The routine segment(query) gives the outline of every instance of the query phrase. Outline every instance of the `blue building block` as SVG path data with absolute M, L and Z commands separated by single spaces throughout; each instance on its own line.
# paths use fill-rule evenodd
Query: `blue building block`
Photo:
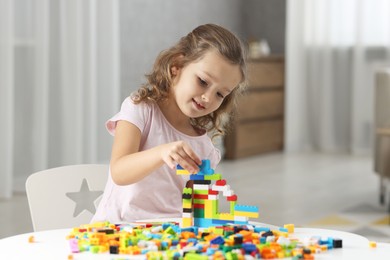
M 264 227 L 256 226 L 254 229 L 255 232 L 257 233 L 266 232 L 270 231 L 270 228 L 268 227 Z
M 257 248 L 255 244 L 243 243 L 242 245 L 242 249 L 244 250 L 246 254 L 250 254 L 255 251 L 257 250 Z
M 184 232 L 188 231 L 186 232 L 191 232 L 195 234 L 197 237 L 199 230 L 197 226 L 190 226 L 192 227 L 181 228 L 180 232 Z
M 225 225 L 226 224 L 234 222 L 231 220 L 226 220 L 212 219 L 212 222 L 213 226 Z
M 248 221 L 234 221 L 234 224 L 241 225 L 247 225 L 248 223 Z
M 208 227 L 213 226 L 212 223 L 212 219 L 200 218 L 194 218 L 194 226 L 201 227 Z
M 190 180 L 205 180 L 205 176 L 203 175 L 195 174 L 191 174 L 190 176 Z
M 288 233 L 288 229 L 283 227 L 281 227 L 280 226 L 279 231 L 283 232 Z
M 210 160 L 202 160 L 202 164 L 200 166 L 200 171 L 197 173 L 203 175 L 207 175 L 214 174 L 214 170 L 212 168 L 211 170 L 210 164 Z
M 235 211 L 252 212 L 257 213 L 259 210 L 257 206 L 253 206 L 241 205 L 235 205 L 234 209 Z
M 215 244 L 222 245 L 225 243 L 224 238 L 221 236 L 219 236 L 215 238 L 210 241 L 211 244 Z

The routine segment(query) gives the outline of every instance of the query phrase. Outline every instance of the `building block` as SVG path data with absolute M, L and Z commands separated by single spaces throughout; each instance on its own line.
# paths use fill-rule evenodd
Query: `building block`
M 189 217 L 183 217 L 182 220 L 181 225 L 183 228 L 188 227 L 194 226 L 193 225 L 193 219 L 192 217 L 188 218 Z
M 212 190 L 222 192 L 227 191 L 231 188 L 226 185 L 221 186 L 223 185 L 212 185 Z
M 210 189 L 209 190 L 209 195 L 218 195 L 219 193 L 220 192 Z
M 228 213 L 219 213 L 219 219 L 222 220 L 227 220 L 234 221 L 234 216 L 232 214 Z
M 192 218 L 193 214 L 191 213 L 183 212 L 182 215 L 183 218 Z
M 212 219 L 213 217 L 213 201 L 209 200 L 206 200 L 205 203 L 205 218 Z
M 219 180 L 217 181 L 216 181 L 215 185 L 220 186 L 225 186 L 226 184 L 226 180 Z
M 252 218 L 256 218 L 258 217 L 258 213 L 252 212 L 236 211 L 234 213 L 235 216 L 244 216 Z
M 196 184 L 210 185 L 211 184 L 211 180 L 194 180 L 193 183 Z
M 204 208 L 196 208 L 194 211 L 193 217 L 194 216 L 196 218 L 203 218 L 205 217 L 204 212 L 205 212 Z
M 230 214 L 233 214 L 234 215 L 236 203 L 236 201 L 230 201 Z
M 294 231 L 295 225 L 293 224 L 285 224 L 284 227 L 285 228 L 288 230 L 288 233 L 294 233 Z
M 223 177 L 222 176 L 221 174 L 213 174 L 211 175 L 205 175 L 204 178 L 206 180 L 214 181 L 219 180 Z
M 216 219 L 218 219 L 218 214 L 219 214 L 218 210 L 219 206 L 219 200 L 212 200 L 212 217 Z
M 227 199 L 229 201 L 237 201 L 238 197 L 237 199 L 237 195 L 230 195 L 232 196 L 228 196 Z
M 176 174 L 181 175 L 188 175 L 192 174 L 190 172 L 186 170 L 182 167 L 179 165 L 177 165 L 176 168 Z
M 194 190 L 194 194 L 199 194 L 208 195 L 208 188 L 207 190 L 201 189 L 203 190 L 195 189 Z
M 196 209 L 205 209 L 205 204 L 198 203 L 200 204 L 193 204 L 193 208 Z
M 203 175 L 191 174 L 190 176 L 190 180 L 205 180 L 205 175 Z
M 183 200 L 183 208 L 190 209 L 192 208 L 192 204 L 191 201 Z
M 214 170 L 212 169 L 211 169 L 210 165 L 210 161 L 208 160 L 202 160 L 202 164 L 200 166 L 200 172 L 199 170 L 198 174 L 205 175 L 209 175 L 214 174 Z
M 208 195 L 208 199 L 211 200 L 218 200 L 219 198 L 219 196 L 217 195 Z
M 196 195 L 195 197 L 194 195 L 194 199 L 193 201 L 194 205 L 197 204 L 201 204 L 205 205 L 204 204 L 205 199 L 209 198 L 208 197 L 208 195 Z M 207 197 L 205 198 L 201 198 L 203 197 Z
M 193 189 L 196 190 L 207 190 L 208 192 L 209 188 L 209 185 L 199 184 L 194 184 Z
M 199 227 L 208 227 L 213 226 L 212 219 L 202 218 L 194 218 L 194 226 Z
M 232 189 L 230 189 L 230 186 L 227 185 L 227 186 L 224 186 L 227 187 L 228 186 L 229 187 L 229 189 L 226 190 L 226 191 L 223 191 L 223 196 L 225 196 L 225 197 L 230 197 L 234 195 L 234 191 Z
M 33 236 L 29 236 L 28 239 L 29 244 L 30 243 L 34 243 L 35 241 L 35 237 Z
M 239 205 L 238 205 L 235 206 L 235 211 L 251 212 L 258 212 L 258 207 L 256 206 Z
M 187 188 L 186 186 L 183 190 L 183 194 L 190 194 L 190 196 L 193 192 L 192 188 Z

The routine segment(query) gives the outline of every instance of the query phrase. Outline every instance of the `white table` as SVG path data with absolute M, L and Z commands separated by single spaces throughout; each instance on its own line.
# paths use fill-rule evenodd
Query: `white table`
M 59 230 L 54 230 L 30 233 L 18 235 L 6 238 L 0 240 L 0 259 L 55 259 L 66 259 L 71 254 L 68 242 L 65 237 L 70 233 L 70 229 L 61 229 Z M 370 248 L 368 239 L 361 236 L 346 232 L 322 229 L 306 228 L 295 228 L 294 236 L 303 239 L 315 236 L 339 238 L 343 240 L 343 249 L 335 249 L 315 255 L 315 259 L 390 259 L 390 244 L 386 243 L 378 243 L 377 248 Z M 144 259 L 143 256 L 134 257 L 119 255 L 82 253 L 78 254 L 73 254 L 74 259 L 113 259 L 117 258 L 126 259 Z M 30 236 L 34 236 L 35 242 L 30 244 L 28 240 Z M 258 223 L 256 223 L 262 226 L 266 226 L 272 229 L 274 226 Z

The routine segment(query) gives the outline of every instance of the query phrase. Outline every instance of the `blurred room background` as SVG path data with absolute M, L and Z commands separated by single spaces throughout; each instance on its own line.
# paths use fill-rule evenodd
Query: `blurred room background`
M 164 1 L 146 0 L 79 1 L 73 0 L 0 0 L 0 201 L 6 201 L 25 191 L 25 182 L 30 173 L 49 168 L 78 163 L 109 163 L 112 138 L 105 130 L 105 121 L 119 110 L 122 100 L 144 83 L 144 75 L 149 72 L 158 53 L 171 45 L 198 25 L 206 23 L 215 23 L 230 29 L 239 36 L 248 47 L 254 42 L 266 43 L 266 50 L 252 62 L 279 62 L 283 69 L 275 89 L 281 93 L 279 98 L 281 113 L 267 118 L 273 122 L 279 120 L 274 146 L 228 160 L 225 165 L 246 160 L 261 162 L 273 154 L 281 159 L 299 154 L 321 154 L 363 162 L 367 176 L 375 175 L 371 167 L 374 141 L 374 76 L 377 69 L 390 65 L 390 2 L 386 0 L 275 0 L 271 1 L 263 0 L 168 0 Z M 220 148 L 225 152 L 225 145 L 221 141 Z M 317 169 L 308 169 L 315 176 Z M 262 136 L 258 139 L 266 140 L 268 136 Z M 266 92 L 273 90 L 266 86 Z

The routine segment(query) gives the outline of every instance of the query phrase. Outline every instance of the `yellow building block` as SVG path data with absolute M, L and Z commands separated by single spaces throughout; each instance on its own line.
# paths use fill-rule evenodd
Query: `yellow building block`
M 213 201 L 209 200 L 205 200 L 204 214 L 205 218 L 212 219 L 213 217 Z
M 218 215 L 218 219 L 221 220 L 235 221 L 234 220 L 234 215 L 232 215 L 229 213 L 219 213 Z
M 374 241 L 369 241 L 369 244 L 370 248 L 376 248 L 377 247 L 377 243 Z
M 193 219 L 191 218 L 184 218 L 183 216 L 182 220 L 181 227 L 186 228 L 184 227 L 189 227 L 193 226 Z
M 283 232 L 279 230 L 272 230 L 273 234 L 277 237 L 281 236 L 284 237 L 288 237 L 288 233 L 287 232 Z
M 234 215 L 239 216 L 244 216 L 252 218 L 258 218 L 259 214 L 258 212 L 250 212 L 240 211 L 236 211 L 235 210 Z
M 191 200 L 187 201 L 183 200 L 183 204 L 182 202 L 183 208 L 189 209 L 187 208 L 192 208 L 192 201 Z
M 177 171 L 176 169 L 176 174 L 179 175 L 188 175 L 191 173 L 189 171 L 182 169 L 178 169 Z
M 294 226 L 295 228 L 294 224 L 285 224 L 284 227 L 285 228 L 288 230 L 288 233 L 294 233 Z

